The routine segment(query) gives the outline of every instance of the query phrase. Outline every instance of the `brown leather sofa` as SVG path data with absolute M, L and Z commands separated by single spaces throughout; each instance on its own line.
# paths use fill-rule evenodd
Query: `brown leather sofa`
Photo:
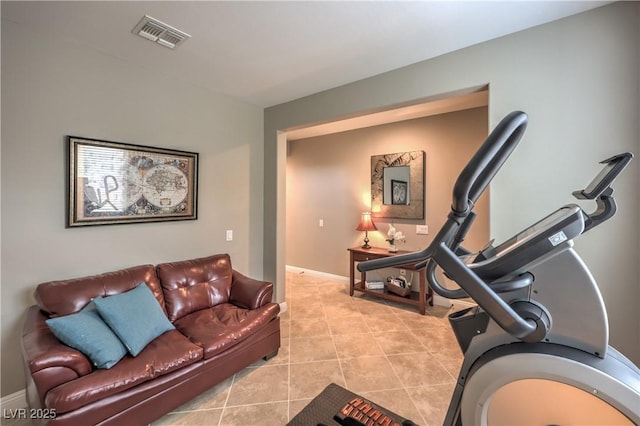
M 36 304 L 28 309 L 23 333 L 22 346 L 29 404 L 34 412 L 42 413 L 48 425 L 143 425 L 151 422 L 262 358 L 267 359 L 277 354 L 280 344 L 279 305 L 271 302 L 273 289 L 272 283 L 251 279 L 232 269 L 230 257 L 225 254 L 203 258 L 157 265 L 144 265 L 88 277 L 40 284 L 35 291 Z M 131 290 L 142 282 L 147 285 L 176 329 L 164 333 L 151 342 L 135 357 L 127 355 L 110 369 L 95 369 L 87 357 L 58 340 L 45 322 L 48 318 L 72 314 L 79 311 L 97 296 L 106 297 Z

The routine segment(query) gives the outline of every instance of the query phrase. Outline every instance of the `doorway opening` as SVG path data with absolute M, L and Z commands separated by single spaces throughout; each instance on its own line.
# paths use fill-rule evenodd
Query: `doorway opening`
M 484 108 L 483 122 L 488 128 L 488 86 L 485 85 L 392 106 L 374 111 L 367 111 L 350 117 L 346 117 L 328 122 L 316 123 L 284 130 L 278 134 L 278 200 L 277 235 L 277 282 L 283 284 L 277 288 L 278 300 L 284 301 L 284 297 L 287 260 L 287 247 L 296 245 L 287 242 L 287 203 L 291 201 L 287 192 L 294 183 L 287 186 L 287 164 L 295 153 L 291 151 L 299 143 L 309 140 L 323 140 L 324 136 L 338 137 L 345 132 L 361 129 L 366 129 L 388 124 L 392 125 L 396 123 L 480 108 Z M 351 224 L 348 220 L 342 219 L 344 229 L 337 232 L 331 229 L 331 221 L 319 216 L 312 209 L 306 215 L 307 225 L 299 230 L 298 234 L 302 234 L 318 248 L 322 244 L 317 238 L 333 238 L 337 235 L 342 236 L 352 234 L 357 223 Z M 334 263 L 340 263 L 341 258 L 335 256 L 345 255 L 348 245 L 344 245 L 344 250 L 330 250 L 334 253 Z M 383 235 L 386 230 L 386 225 L 384 220 L 380 225 L 378 234 Z M 366 194 L 355 194 L 354 198 L 361 198 L 362 204 L 366 205 Z M 342 276 L 347 275 L 339 271 L 331 271 L 328 275 Z M 368 179 L 366 172 L 361 171 L 362 179 Z M 368 155 L 362 154 L 360 160 L 366 157 L 365 164 L 368 160 Z M 486 136 L 486 132 L 478 142 L 479 145 Z M 357 220 L 357 215 L 350 214 L 353 220 Z M 432 221 L 433 233 L 437 228 Z M 309 211 L 308 202 L 303 205 Z

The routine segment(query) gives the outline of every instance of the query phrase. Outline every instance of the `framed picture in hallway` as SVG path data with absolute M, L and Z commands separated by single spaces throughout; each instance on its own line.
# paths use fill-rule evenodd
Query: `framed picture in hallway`
M 404 205 L 408 204 L 408 183 L 405 181 L 395 180 L 391 180 L 392 204 L 397 205 Z
M 197 220 L 197 197 L 198 153 L 70 136 L 67 136 L 67 158 L 68 162 L 67 185 L 67 227 L 184 220 Z
M 408 151 L 387 154 L 375 155 L 371 156 L 371 207 L 372 217 L 376 218 L 409 219 L 425 219 L 425 165 L 426 155 L 424 151 Z

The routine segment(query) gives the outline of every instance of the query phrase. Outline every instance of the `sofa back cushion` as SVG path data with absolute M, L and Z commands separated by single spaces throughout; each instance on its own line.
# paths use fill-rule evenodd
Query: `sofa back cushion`
M 229 301 L 233 273 L 229 254 L 220 254 L 212 256 L 190 260 L 161 264 L 157 265 L 156 270 L 163 289 L 167 313 L 170 320 L 174 321 L 190 313 L 215 306 Z
M 117 271 L 85 277 L 66 280 L 53 281 L 39 284 L 34 292 L 34 296 L 40 308 L 52 317 L 72 314 L 79 311 L 95 298 L 100 296 L 105 297 L 125 292 L 134 288 L 139 284 L 143 282 L 147 285 L 165 312 L 165 303 L 162 290 L 153 265 L 141 265 Z

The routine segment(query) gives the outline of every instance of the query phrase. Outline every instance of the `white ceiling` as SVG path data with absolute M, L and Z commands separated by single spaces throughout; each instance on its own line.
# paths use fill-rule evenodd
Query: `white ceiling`
M 169 76 L 264 107 L 275 105 L 428 59 L 436 56 L 610 3 L 591 1 L 386 1 L 365 2 L 337 1 L 287 1 L 283 2 L 263 1 L 125 1 L 15 2 L 1 1 L 2 18 L 21 24 L 45 34 L 54 34 L 145 68 L 159 70 Z M 145 13 L 191 35 L 191 39 L 174 51 L 135 36 L 131 31 Z

